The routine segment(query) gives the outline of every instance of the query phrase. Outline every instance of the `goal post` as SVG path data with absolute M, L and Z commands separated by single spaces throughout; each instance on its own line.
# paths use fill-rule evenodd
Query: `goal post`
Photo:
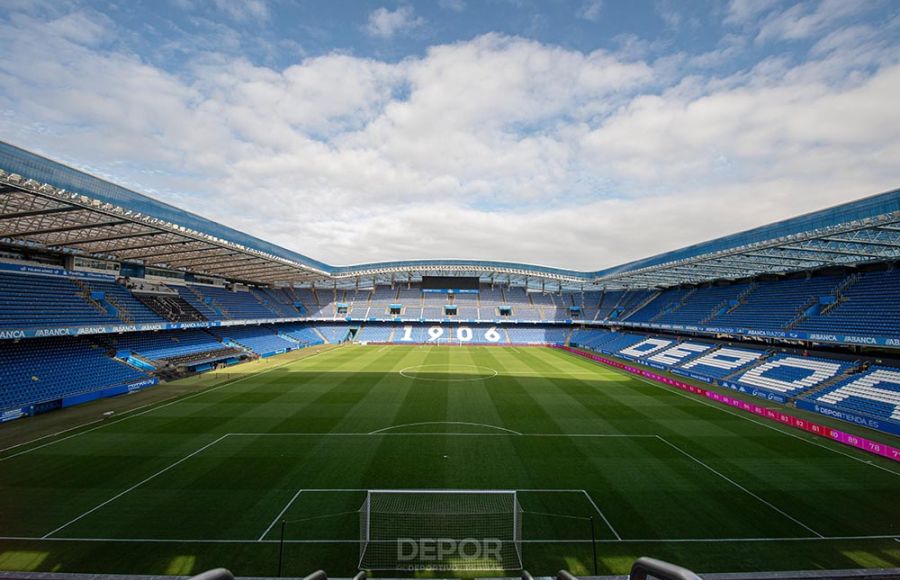
M 360 510 L 360 553 L 359 568 L 366 570 L 522 570 L 522 511 L 516 491 L 504 490 L 369 490 Z
M 459 338 L 455 337 L 441 337 L 436 339 L 435 343 L 439 345 L 455 345 L 459 346 L 463 344 Z

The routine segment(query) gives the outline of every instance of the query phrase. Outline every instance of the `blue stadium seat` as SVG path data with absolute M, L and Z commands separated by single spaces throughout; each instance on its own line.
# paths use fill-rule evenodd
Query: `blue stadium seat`
M 234 326 L 211 329 L 210 333 L 220 338 L 224 344 L 236 343 L 253 351 L 261 356 L 267 356 L 285 352 L 299 348 L 297 343 L 278 335 L 276 331 L 270 327 L 260 326 Z
M 713 379 L 722 379 L 740 370 L 755 364 L 764 356 L 765 352 L 743 348 L 721 347 L 677 366 L 676 368 Z
M 224 346 L 217 338 L 203 330 L 181 330 L 173 331 L 131 333 L 119 336 L 113 336 L 106 338 L 117 351 L 128 350 L 134 352 L 148 359 L 161 361 L 191 355 L 221 350 Z
M 854 284 L 841 292 L 843 299 L 836 307 L 826 314 L 810 316 L 799 324 L 796 329 L 801 331 L 845 334 L 865 336 L 900 336 L 900 274 L 900 270 L 880 272 L 870 272 L 862 274 Z
M 90 303 L 84 296 L 85 290 L 79 286 L 71 279 L 67 277 L 11 273 L 0 273 L 0 328 L 54 327 L 123 324 L 119 317 L 103 309 L 100 305 Z
M 900 424 L 900 369 L 880 366 L 872 366 L 864 372 L 852 375 L 832 386 L 811 396 L 807 399 L 817 403 L 822 403 L 856 413 L 894 422 Z
M 0 411 L 61 398 L 147 378 L 146 373 L 111 358 L 105 350 L 94 345 L 85 338 L 71 337 L 0 342 Z
M 783 395 L 796 396 L 803 392 L 823 384 L 827 381 L 840 376 L 853 366 L 852 362 L 812 357 L 804 357 L 786 354 L 778 354 L 769 358 L 762 364 L 740 375 L 734 381 L 739 384 Z

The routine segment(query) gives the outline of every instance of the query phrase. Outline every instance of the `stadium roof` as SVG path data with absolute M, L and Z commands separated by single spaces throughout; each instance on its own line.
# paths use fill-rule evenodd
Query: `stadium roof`
M 599 271 L 583 272 L 537 265 L 477 260 L 421 260 L 388 262 L 343 266 L 331 266 L 6 143 L 0 141 L 0 240 L 7 243 L 188 271 L 256 283 L 322 283 L 348 285 L 378 281 L 414 279 L 424 274 L 472 275 L 514 282 L 551 283 L 548 288 L 600 286 L 619 288 L 663 287 L 809 270 L 832 266 L 850 266 L 900 259 L 900 189 Z

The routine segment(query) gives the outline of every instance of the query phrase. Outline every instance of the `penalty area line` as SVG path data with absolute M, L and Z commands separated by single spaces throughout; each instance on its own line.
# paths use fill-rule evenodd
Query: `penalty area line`
M 98 510 L 118 499 L 141 486 L 198 454 L 213 446 L 226 438 L 229 434 L 225 434 L 218 438 L 176 461 L 128 488 L 109 499 L 86 511 L 74 518 L 44 535 L 41 539 L 48 539 L 53 535 Z
M 596 511 L 600 516 L 609 529 L 612 531 L 615 536 L 617 541 L 623 541 L 620 535 L 597 505 L 591 496 L 587 491 L 582 489 L 580 490 L 591 504 Z
M 668 440 L 661 436 L 657 436 L 659 440 L 666 444 L 670 447 L 731 484 L 752 497 L 815 535 L 820 538 L 826 537 L 801 521 L 748 489 L 720 472 Z
M 300 489 L 296 491 L 296 492 L 283 508 L 262 533 L 259 537 L 257 541 L 262 542 L 265 537 L 283 516 L 304 490 Z
M 517 431 L 500 426 L 474 422 L 450 421 L 436 421 L 434 422 L 419 422 L 396 425 L 386 427 L 367 433 L 367 435 L 375 435 L 383 433 L 390 430 L 408 427 L 436 425 L 451 425 L 466 426 L 481 427 L 498 430 L 515 435 L 524 435 Z
M 879 540 L 893 540 L 900 543 L 900 538 L 894 535 L 866 535 L 860 536 L 794 537 L 756 537 L 734 538 L 633 538 L 617 540 L 607 539 L 598 539 L 597 543 L 611 544 L 620 543 L 727 543 L 804 542 Z M 197 544 L 278 544 L 280 540 L 224 539 L 203 539 L 199 538 L 181 539 L 153 538 L 110 538 L 80 537 L 54 537 L 0 536 L 0 541 L 45 542 L 82 542 L 105 543 L 174 543 Z M 298 540 L 284 540 L 285 544 L 359 544 L 361 540 L 343 539 L 316 539 Z M 521 542 L 534 544 L 545 543 L 592 543 L 590 539 L 528 539 Z
M 676 388 L 670 388 L 640 376 L 631 374 L 602 363 L 595 363 L 621 376 L 634 379 L 669 393 L 750 422 L 765 428 L 796 439 L 878 469 L 896 476 L 900 476 L 900 472 L 895 471 L 866 459 L 852 455 L 834 447 L 825 445 L 821 442 L 802 436 L 797 432 L 793 432 L 781 429 L 772 424 L 761 421 L 746 413 L 736 411 L 720 404 L 711 402 L 702 397 L 691 395 Z
M 98 419 L 39 437 L 35 439 L 8 447 L 0 450 L 0 454 L 18 447 L 32 444 L 44 439 L 54 437 L 101 422 L 101 424 L 43 444 L 35 446 L 13 454 L 0 457 L 0 462 L 8 460 L 94 431 L 180 403 L 205 395 L 236 384 L 253 377 L 257 377 L 291 364 L 312 358 L 324 352 L 328 352 L 335 349 L 319 350 L 306 357 L 285 361 L 267 369 L 245 375 L 241 377 L 185 395 L 178 395 L 173 398 L 146 404 L 123 412 L 121 416 L 114 420 Z

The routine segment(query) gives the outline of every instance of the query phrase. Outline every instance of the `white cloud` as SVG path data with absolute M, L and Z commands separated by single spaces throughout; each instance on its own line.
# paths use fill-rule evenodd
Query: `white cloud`
M 866 9 L 864 3 L 847 2 L 843 0 L 821 0 L 815 3 L 809 2 L 795 4 L 782 11 L 776 11 L 767 16 L 763 21 L 756 39 L 759 43 L 771 40 L 796 40 L 809 38 L 820 33 L 828 27 Z
M 383 7 L 378 8 L 370 13 L 368 21 L 364 30 L 371 36 L 384 39 L 389 39 L 399 34 L 407 33 L 426 24 L 424 18 L 416 16 L 411 6 L 402 6 L 393 11 Z
M 215 6 L 233 19 L 239 21 L 253 20 L 261 22 L 266 22 L 269 18 L 269 9 L 267 3 L 263 0 L 214 0 Z
M 585 0 L 578 12 L 578 17 L 591 22 L 599 22 L 603 6 L 603 0 Z
M 727 24 L 745 24 L 752 21 L 759 16 L 764 13 L 777 4 L 778 0 L 731 0 L 728 5 L 724 22 Z
M 802 64 L 774 57 L 728 75 L 715 73 L 714 64 L 742 49 L 739 41 L 703 55 L 670 54 L 651 60 L 663 47 L 584 52 L 496 34 L 429 48 L 425 54 L 394 62 L 333 53 L 275 69 L 214 53 L 198 54 L 177 76 L 102 43 L 117 34 L 113 24 L 76 11 L 46 19 L 20 14 L 0 25 L 0 43 L 7 48 L 0 69 L 7 82 L 0 86 L 0 137 L 84 165 L 113 179 L 323 261 L 338 263 L 423 257 L 506 259 L 588 269 L 612 265 L 895 187 L 900 177 L 900 113 L 894 103 L 900 84 L 896 41 L 874 29 L 830 28 Z
M 666 27 L 673 30 L 678 30 L 681 26 L 683 21 L 683 17 L 677 6 L 666 0 L 657 0 L 655 7 L 656 12 L 663 21 Z
M 465 0 L 439 0 L 439 6 L 443 9 L 448 10 L 459 13 L 463 12 L 466 8 L 466 4 Z

